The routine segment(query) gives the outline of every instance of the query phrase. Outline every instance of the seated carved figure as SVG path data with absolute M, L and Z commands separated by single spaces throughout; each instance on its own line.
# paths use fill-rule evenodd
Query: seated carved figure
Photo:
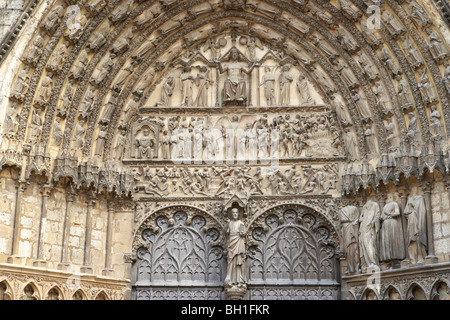
M 150 137 L 150 132 L 148 129 L 144 129 L 143 132 L 143 136 L 139 138 L 136 139 L 137 151 L 137 157 L 138 159 L 142 159 L 144 158 L 149 159 L 153 158 L 153 148 L 155 144 L 155 139 Z
M 256 62 L 249 68 L 246 67 L 244 63 L 240 61 L 240 56 L 239 51 L 235 48 L 230 49 L 230 56 L 229 61 L 224 68 L 217 58 L 213 61 L 218 65 L 220 74 L 221 73 L 227 72 L 227 78 L 224 83 L 224 101 L 226 102 L 235 101 L 242 102 L 247 100 L 247 95 L 246 82 L 243 77 L 243 73 L 249 74 L 255 66 L 259 66 L 261 62 Z

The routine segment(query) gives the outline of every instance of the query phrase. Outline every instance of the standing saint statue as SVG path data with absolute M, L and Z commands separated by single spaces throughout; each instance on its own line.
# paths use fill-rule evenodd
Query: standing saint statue
M 268 106 L 273 106 L 276 104 L 275 101 L 275 77 L 273 73 L 271 73 L 271 67 L 269 66 L 265 66 L 265 73 L 262 78 L 262 80 L 259 86 L 265 85 L 264 86 L 264 90 L 265 98 L 267 102 Z
M 407 247 L 411 263 L 422 263 L 426 254 L 427 244 L 426 214 L 426 208 L 424 198 L 419 195 L 409 198 L 405 209 L 404 214 L 407 220 Z
M 281 70 L 280 79 L 279 77 L 280 93 L 280 105 L 289 105 L 290 101 L 290 89 L 293 78 L 292 74 L 289 72 L 290 68 L 290 65 L 284 65 Z
M 237 48 L 233 47 L 230 51 L 229 58 L 229 62 L 223 66 L 217 58 L 213 60 L 217 65 L 220 73 L 227 72 L 227 78 L 224 83 L 224 101 L 229 102 L 233 101 L 242 102 L 247 100 L 247 88 L 245 79 L 243 77 L 243 73 L 250 74 L 256 65 L 260 67 L 261 63 L 257 61 L 252 64 L 248 69 L 244 62 L 240 62 L 241 56 Z
M 226 232 L 228 236 L 227 248 L 228 252 L 227 257 L 227 261 L 228 265 L 227 270 L 227 274 L 225 280 L 225 285 L 245 285 L 247 281 L 246 276 L 246 252 L 245 239 L 246 233 L 244 223 L 239 218 L 239 208 L 231 208 L 231 216 L 232 220 L 228 224 Z
M 359 233 L 359 242 L 361 262 L 361 266 L 363 271 L 368 268 L 377 267 L 379 266 L 378 251 L 377 249 L 378 235 L 380 227 L 380 209 L 379 204 L 371 200 L 369 200 L 364 206 L 361 212 L 359 220 L 360 224 Z
M 398 204 L 394 201 L 393 201 L 386 204 L 383 209 L 381 217 L 382 224 L 380 234 L 380 261 L 394 262 L 405 258 L 405 252 L 403 232 L 402 224 L 400 216 L 400 209 Z
M 180 77 L 180 82 L 181 84 L 180 89 L 182 93 L 182 106 L 193 106 L 192 91 L 194 79 L 193 75 L 191 73 L 192 68 L 189 66 L 185 66 L 182 73 Z
M 208 93 L 209 85 L 215 82 L 210 79 L 209 71 L 206 66 L 200 66 L 199 72 L 194 80 L 198 88 L 198 91 L 197 96 L 194 103 L 196 106 L 207 106 L 208 102 Z
M 340 217 L 342 228 L 347 263 L 347 267 L 348 273 L 353 273 L 358 271 L 359 267 L 358 240 L 358 227 L 359 211 L 356 206 L 347 206 L 342 208 L 340 212 Z

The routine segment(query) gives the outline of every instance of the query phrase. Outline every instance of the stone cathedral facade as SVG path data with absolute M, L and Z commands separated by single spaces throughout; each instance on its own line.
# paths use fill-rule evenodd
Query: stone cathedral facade
M 256 300 L 449 300 L 450 288 L 450 8 L 445 0 L 110 0 L 0 1 L 1 32 L 0 57 L 0 300 L 72 299 L 81 300 L 235 299 Z

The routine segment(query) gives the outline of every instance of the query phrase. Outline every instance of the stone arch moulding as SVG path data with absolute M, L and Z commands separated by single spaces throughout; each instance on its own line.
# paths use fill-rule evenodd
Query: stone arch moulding
M 134 298 L 139 300 L 156 299 L 181 299 L 186 298 L 209 299 L 222 299 L 224 295 L 223 290 L 223 281 L 226 271 L 223 250 L 223 228 L 209 215 L 199 210 L 183 206 L 160 209 L 151 215 L 141 224 L 135 237 L 138 238 L 133 246 L 133 253 L 136 259 L 133 265 L 133 292 Z
M 269 209 L 254 219 L 247 234 L 249 250 L 248 273 L 248 299 L 268 299 L 333 300 L 339 298 L 340 277 L 339 264 L 336 252 L 339 247 L 339 240 L 333 226 L 320 213 L 305 206 L 296 205 L 282 205 Z

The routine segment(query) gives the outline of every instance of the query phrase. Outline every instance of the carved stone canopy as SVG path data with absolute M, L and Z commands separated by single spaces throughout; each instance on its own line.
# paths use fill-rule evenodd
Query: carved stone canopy
M 246 207 L 247 209 L 247 199 L 241 198 L 235 194 L 234 194 L 230 199 L 226 201 L 223 208 L 223 212 L 224 216 L 229 217 L 233 208 L 238 208 L 240 216 L 242 214 L 244 217 L 247 216 Z

